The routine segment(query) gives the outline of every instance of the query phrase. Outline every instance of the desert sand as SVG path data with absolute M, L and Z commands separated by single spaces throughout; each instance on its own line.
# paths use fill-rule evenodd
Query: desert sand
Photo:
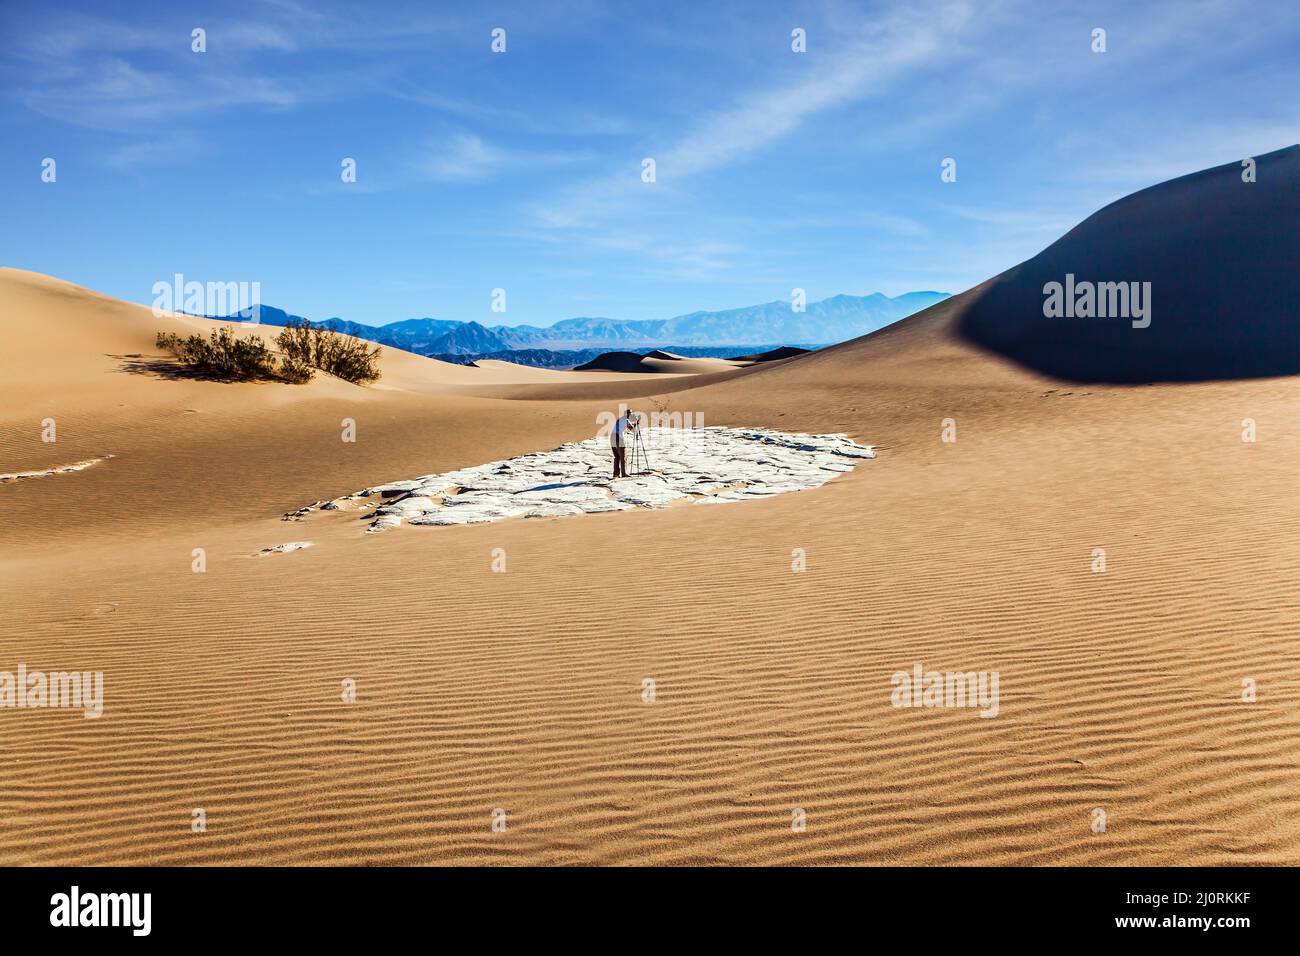
M 84 470 L 0 483 L 0 666 L 104 671 L 104 716 L 91 720 L 72 710 L 2 710 L 0 863 L 324 864 L 1261 864 L 1300 863 L 1300 637 L 1299 377 L 1249 373 L 1201 381 L 1101 384 L 1058 379 L 963 324 L 1003 276 L 873 335 L 791 360 L 692 376 L 456 367 L 385 349 L 380 383 L 230 384 L 177 378 L 152 346 L 155 331 L 205 322 L 165 317 L 50 277 L 0 271 L 0 473 L 31 472 L 103 458 Z M 620 399 L 639 409 L 700 413 L 707 425 L 846 434 L 877 454 L 819 488 L 747 502 L 366 533 L 356 514 L 319 512 L 299 523 L 282 514 L 384 481 L 454 470 L 587 439 Z M 927 669 L 1000 672 L 1000 713 L 891 707 L 891 674 L 921 662 Z M 1233 234 L 1192 202 L 1183 225 L 1206 241 Z M 1177 283 L 1177 264 L 1133 264 L 1132 278 Z M 1101 235 L 1142 228 L 1141 202 Z M 1266 202 L 1249 212 L 1267 229 L 1288 207 Z M 340 440 L 342 419 L 356 420 L 356 443 Z M 40 441 L 45 418 L 56 420 L 57 443 Z M 191 832 L 193 809 L 204 808 L 208 831 Z M 356 703 L 339 699 L 343 680 L 356 681 Z M 1093 809 L 1105 809 L 1107 832 L 1092 832 Z M 309 540 L 313 546 L 258 556 L 262 550 Z M 1200 188 L 1229 189 L 1227 174 Z M 1247 677 L 1259 699 L 1241 700 Z

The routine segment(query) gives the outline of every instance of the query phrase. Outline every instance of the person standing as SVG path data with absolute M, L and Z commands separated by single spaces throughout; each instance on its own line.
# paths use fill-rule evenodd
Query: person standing
M 628 432 L 631 426 L 628 409 L 624 408 L 615 423 L 611 432 L 611 447 L 613 455 L 613 478 L 627 477 L 625 455 Z

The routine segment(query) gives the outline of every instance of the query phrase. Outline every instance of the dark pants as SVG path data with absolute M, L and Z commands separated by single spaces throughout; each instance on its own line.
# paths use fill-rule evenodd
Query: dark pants
M 612 447 L 614 463 L 613 464 L 613 477 L 627 477 L 625 458 L 625 448 L 616 445 Z

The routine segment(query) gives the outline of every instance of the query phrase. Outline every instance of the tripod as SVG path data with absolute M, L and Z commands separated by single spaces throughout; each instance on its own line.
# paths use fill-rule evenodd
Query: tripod
M 638 473 L 638 468 L 642 468 L 646 471 L 651 470 L 640 427 L 639 425 L 632 427 L 632 439 L 629 450 L 630 454 L 630 459 L 629 475 Z

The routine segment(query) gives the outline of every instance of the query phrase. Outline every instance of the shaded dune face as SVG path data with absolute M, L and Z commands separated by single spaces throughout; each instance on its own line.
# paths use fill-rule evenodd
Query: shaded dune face
M 1244 182 L 1241 162 L 1213 168 L 1140 191 L 1100 210 L 1037 256 L 997 277 L 962 316 L 957 331 L 967 340 L 1039 372 L 1074 381 L 1125 383 L 1249 378 L 1300 373 L 1300 145 L 1256 157 L 1256 182 Z M 1135 327 L 1129 317 L 1046 316 L 1047 283 L 1066 283 L 1069 274 L 1075 283 L 1149 283 L 1149 327 Z
M 611 351 L 597 357 L 591 361 L 576 367 L 577 371 L 595 370 L 612 371 L 645 371 L 642 360 L 643 356 L 638 353 L 622 351 Z
M 808 354 L 811 350 L 797 347 L 783 346 L 764 352 L 728 358 L 727 361 L 759 363 L 782 360 Z

